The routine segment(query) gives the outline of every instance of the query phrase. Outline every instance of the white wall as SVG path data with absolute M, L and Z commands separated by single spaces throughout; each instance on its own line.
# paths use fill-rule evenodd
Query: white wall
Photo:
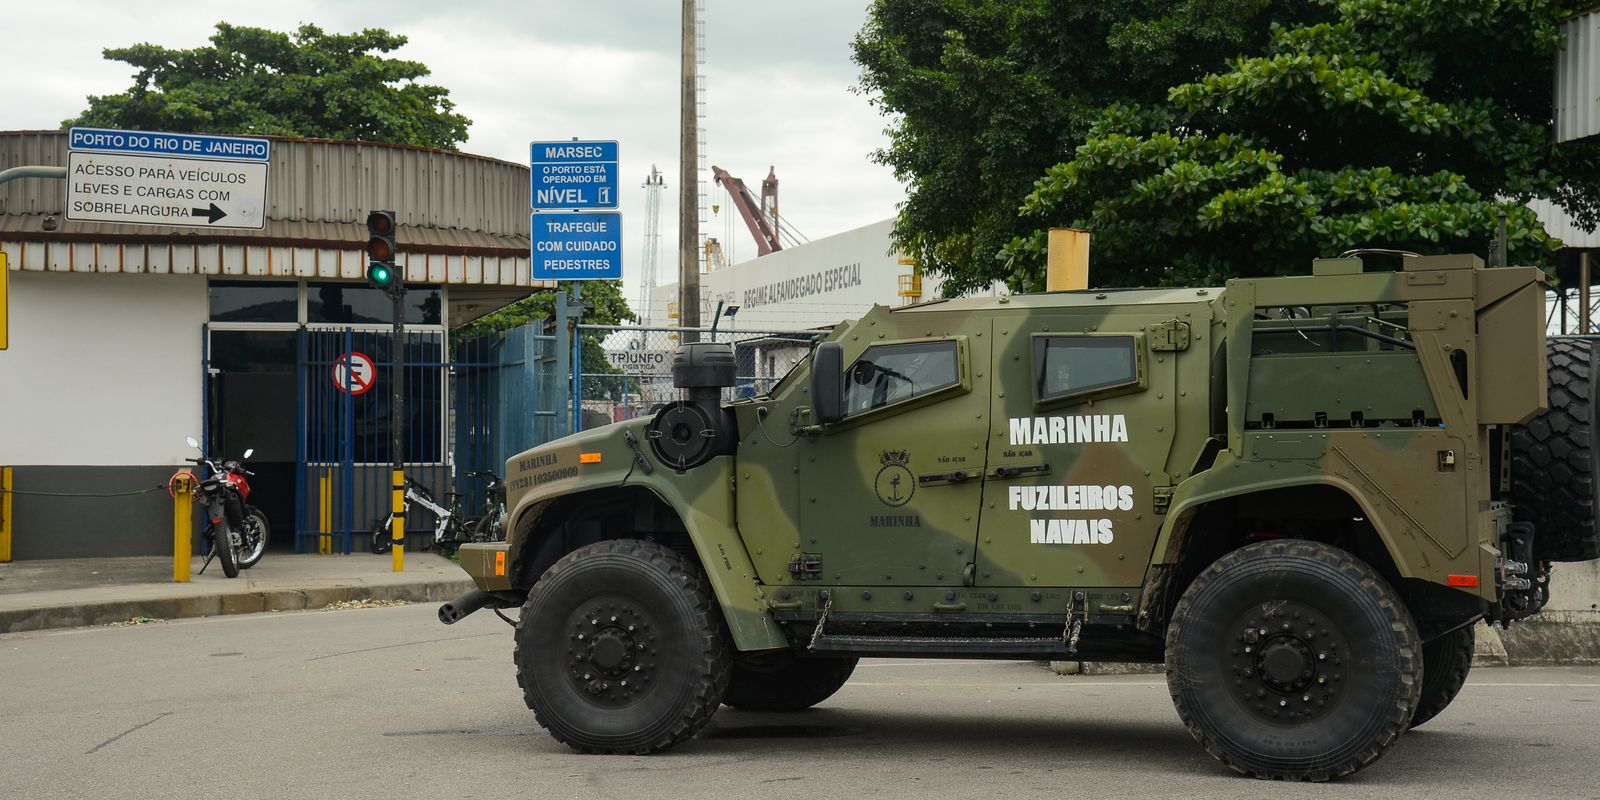
M 184 437 L 201 435 L 201 327 L 208 313 L 205 277 L 14 271 L 10 275 L 10 344 L 0 355 L 0 465 L 175 465 L 191 454 Z
M 898 306 L 910 301 L 898 296 L 898 276 L 911 273 L 911 266 L 901 265 L 889 238 L 894 220 L 886 220 L 700 275 L 702 293 L 701 324 L 709 328 L 718 300 L 740 307 L 731 327 L 746 330 L 795 330 L 825 326 L 860 317 L 875 304 Z M 676 325 L 676 321 L 667 321 L 667 304 L 678 297 L 675 283 L 657 288 L 652 294 L 652 325 Z M 938 281 L 924 278 L 923 299 L 937 297 Z M 726 318 L 719 327 L 730 327 Z

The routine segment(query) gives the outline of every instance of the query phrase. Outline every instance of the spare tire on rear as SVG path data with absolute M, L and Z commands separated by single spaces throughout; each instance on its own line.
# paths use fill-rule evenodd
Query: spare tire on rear
M 1547 343 L 1548 369 L 1548 409 L 1523 425 L 1511 427 L 1511 500 L 1516 506 L 1517 519 L 1535 524 L 1534 557 L 1542 561 L 1584 561 L 1600 558 L 1600 534 L 1596 521 L 1595 480 L 1600 470 L 1600 447 L 1596 447 L 1596 412 L 1592 390 L 1596 369 L 1596 349 L 1585 339 L 1552 336 Z

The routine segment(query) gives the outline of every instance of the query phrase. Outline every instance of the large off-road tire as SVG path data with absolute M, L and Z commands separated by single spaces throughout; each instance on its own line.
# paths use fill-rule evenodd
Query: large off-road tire
M 624 539 L 596 543 L 570 553 L 549 568 L 530 591 L 515 634 L 517 675 L 527 704 L 554 738 L 583 753 L 644 754 L 663 750 L 690 738 L 708 722 L 723 700 L 731 672 L 731 648 L 724 620 L 698 564 L 654 542 Z
M 1254 777 L 1322 781 L 1353 773 L 1378 759 L 1410 725 L 1421 683 L 1421 654 L 1413 619 L 1391 586 L 1376 571 L 1347 552 L 1320 543 L 1286 539 L 1252 544 L 1228 554 L 1205 569 L 1186 590 L 1175 609 L 1167 633 L 1166 670 L 1169 689 L 1181 720 L 1204 748 L 1231 769 Z
M 812 707 L 836 693 L 849 679 L 860 659 L 852 657 L 831 657 L 797 658 L 790 652 L 735 664 L 723 704 L 746 711 L 793 712 Z
M 1593 390 L 1597 354 L 1588 341 L 1571 338 L 1552 338 L 1547 342 L 1548 409 L 1523 425 L 1511 427 L 1512 502 L 1516 505 L 1517 519 L 1535 524 L 1534 559 L 1540 561 L 1582 561 L 1600 558 L 1600 533 L 1596 517 L 1596 477 L 1600 472 L 1600 449 L 1595 438 L 1599 434 Z
M 1473 627 L 1469 625 L 1460 628 L 1423 645 L 1423 676 L 1419 700 L 1411 721 L 1412 728 L 1422 725 L 1437 715 L 1449 705 L 1463 687 L 1472 663 L 1475 640 Z

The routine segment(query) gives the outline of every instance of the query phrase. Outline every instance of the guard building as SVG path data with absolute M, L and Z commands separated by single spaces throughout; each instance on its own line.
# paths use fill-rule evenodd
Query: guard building
M 66 180 L 27 178 L 0 184 L 0 247 L 9 265 L 10 347 L 0 352 L 0 465 L 11 488 L 11 558 L 22 559 L 171 553 L 172 541 L 168 477 L 196 455 L 184 442 L 192 435 L 214 456 L 233 458 L 254 447 L 251 502 L 269 513 L 275 549 L 350 548 L 386 500 L 392 315 L 390 300 L 364 282 L 367 211 L 390 208 L 397 213 L 399 260 L 406 285 L 407 470 L 443 495 L 463 452 L 490 469 L 544 431 L 531 429 L 561 402 L 530 380 L 512 394 L 501 373 L 508 363 L 524 370 L 550 356 L 539 335 L 501 335 L 469 352 L 450 331 L 547 286 L 530 278 L 528 166 L 463 153 L 369 143 L 268 137 L 271 144 L 263 227 L 255 231 L 200 227 L 69 221 Z M 67 132 L 0 132 L 0 170 L 24 166 L 68 166 Z M 351 363 L 371 379 L 342 385 L 335 378 Z M 466 446 L 491 432 L 523 439 Z M 520 403 L 514 415 L 500 401 Z

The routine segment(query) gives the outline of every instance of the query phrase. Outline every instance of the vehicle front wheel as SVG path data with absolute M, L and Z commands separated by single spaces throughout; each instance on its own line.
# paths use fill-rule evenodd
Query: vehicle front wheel
M 798 658 L 787 651 L 775 655 L 736 663 L 723 703 L 738 710 L 787 712 L 805 710 L 835 694 L 847 681 L 860 660 L 852 657 L 828 657 Z
M 626 539 L 598 542 L 570 553 L 549 568 L 530 591 L 515 633 L 517 676 L 527 704 L 554 738 L 583 753 L 644 754 L 660 751 L 692 737 L 715 713 L 727 690 L 731 669 L 731 644 L 721 613 L 698 565 L 673 550 L 652 542 Z
M 1377 760 L 1410 725 L 1420 692 L 1422 659 L 1413 619 L 1391 586 L 1372 568 L 1343 550 L 1315 542 L 1284 539 L 1254 544 L 1229 553 L 1205 569 L 1182 595 L 1168 628 L 1166 666 L 1169 689 L 1181 720 L 1205 749 L 1233 770 L 1256 777 L 1321 781 L 1350 774 Z

